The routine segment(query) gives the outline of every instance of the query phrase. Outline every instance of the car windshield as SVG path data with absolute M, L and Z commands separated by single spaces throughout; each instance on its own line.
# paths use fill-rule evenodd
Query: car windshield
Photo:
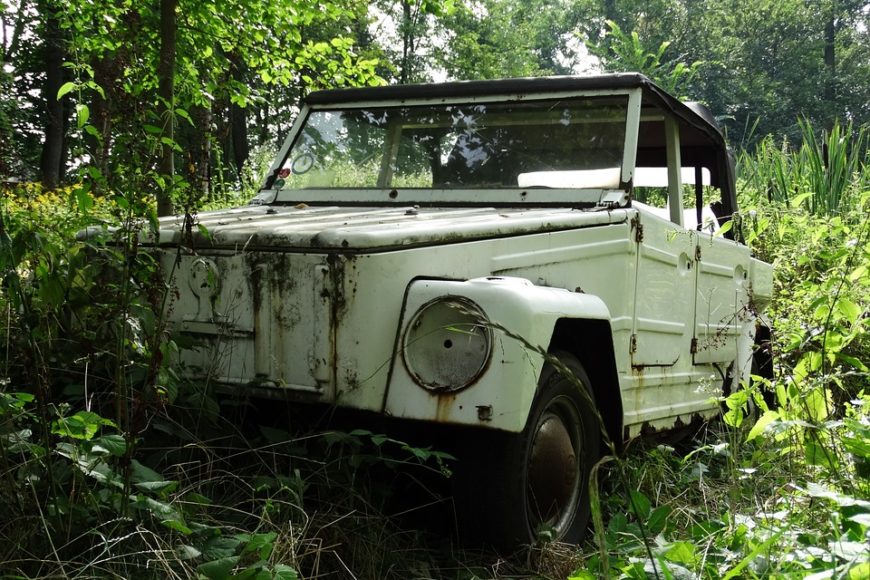
M 310 112 L 287 155 L 279 167 L 273 188 L 278 190 L 374 188 L 455 189 L 578 188 L 614 189 L 619 187 L 626 129 L 627 96 L 587 97 L 557 99 L 463 104 L 445 104 L 316 110 Z

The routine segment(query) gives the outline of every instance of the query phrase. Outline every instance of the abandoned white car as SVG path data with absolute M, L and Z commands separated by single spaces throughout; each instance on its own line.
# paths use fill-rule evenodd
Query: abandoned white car
M 715 398 L 749 377 L 754 344 L 763 331 L 760 314 L 772 294 L 772 271 L 735 238 L 739 227 L 717 236 L 736 211 L 735 177 L 725 141 L 708 109 L 678 101 L 640 74 L 464 82 L 322 91 L 309 95 L 259 194 L 250 206 L 198 216 L 208 233 L 184 236 L 180 218 L 162 220 L 159 240 L 164 266 L 179 290 L 169 313 L 175 330 L 196 341 L 182 356 L 189 373 L 217 384 L 262 395 L 322 402 L 408 420 L 448 425 L 469 443 L 458 452 L 457 494 L 464 517 L 480 524 L 487 540 L 501 546 L 530 543 L 542 529 L 565 541 L 578 540 L 588 522 L 588 475 L 607 447 L 649 430 L 667 430 L 719 413 Z

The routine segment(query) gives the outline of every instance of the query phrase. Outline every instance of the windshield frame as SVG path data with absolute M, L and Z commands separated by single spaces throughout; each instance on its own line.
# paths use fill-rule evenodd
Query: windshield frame
M 448 205 L 516 205 L 545 206 L 550 205 L 588 207 L 606 203 L 612 206 L 626 206 L 634 172 L 641 109 L 642 93 L 641 88 L 561 91 L 433 98 L 359 100 L 351 102 L 304 104 L 288 135 L 271 166 L 257 198 L 260 203 L 304 203 L 308 205 Z M 273 184 L 312 112 L 376 108 L 465 105 L 591 98 L 597 97 L 627 97 L 624 142 L 619 186 L 615 189 L 593 188 L 550 188 L 546 187 L 506 188 L 430 188 L 394 187 L 274 189 Z

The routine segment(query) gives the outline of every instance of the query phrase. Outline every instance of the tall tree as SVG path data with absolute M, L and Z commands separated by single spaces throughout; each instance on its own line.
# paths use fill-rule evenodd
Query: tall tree
M 64 143 L 65 137 L 65 106 L 59 93 L 63 84 L 63 64 L 65 60 L 64 47 L 58 17 L 59 7 L 51 0 L 41 0 L 40 5 L 40 12 L 44 19 L 44 55 L 45 77 L 43 92 L 45 107 L 45 128 L 40 167 L 42 184 L 48 189 L 55 189 L 60 183 L 65 171 Z
M 157 214 L 163 216 L 174 213 L 171 192 L 174 187 L 175 165 L 175 140 L 175 90 L 176 28 L 176 0 L 160 0 L 160 41 L 159 58 L 157 66 L 158 95 L 162 121 L 162 151 L 159 171 L 166 185 L 157 192 Z
M 299 97 L 312 88 L 381 82 L 375 73 L 376 60 L 356 52 L 349 24 L 366 10 L 363 0 L 305 0 L 289 5 L 261 0 L 220 0 L 208 4 L 189 0 L 162 0 L 156 3 L 68 0 L 61 11 L 54 11 L 54 0 L 38 0 L 39 13 L 53 17 L 43 19 L 45 25 L 28 24 L 28 18 L 12 19 L 4 8 L 4 22 L 20 22 L 27 32 L 20 35 L 27 50 L 10 51 L 10 27 L 3 26 L 3 56 L 15 53 L 14 73 L 9 82 L 16 92 L 0 94 L 0 111 L 11 111 L 11 122 L 3 125 L 22 146 L 3 155 L 17 157 L 20 167 L 39 166 L 51 187 L 61 181 L 67 147 L 86 182 L 102 191 L 159 191 L 158 212 L 165 214 L 189 191 L 208 191 L 212 166 L 228 159 L 223 151 L 213 151 L 213 142 L 226 146 L 236 170 L 248 157 L 248 117 L 244 110 L 252 105 L 270 112 L 261 118 L 271 127 L 284 126 L 297 109 Z M 232 144 L 215 139 L 214 127 L 235 126 Z M 27 164 L 32 137 L 44 137 L 45 146 L 36 145 L 38 164 Z M 64 122 L 71 116 L 58 101 L 58 92 L 75 109 L 77 122 L 66 128 Z M 49 120 L 43 130 L 28 118 L 35 105 L 46 111 L 37 121 Z M 32 84 L 42 87 L 42 99 L 32 97 Z M 261 135 L 271 138 L 276 134 L 269 129 Z

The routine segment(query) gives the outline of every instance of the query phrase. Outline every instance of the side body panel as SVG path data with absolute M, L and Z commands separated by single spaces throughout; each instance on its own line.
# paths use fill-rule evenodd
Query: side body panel
M 737 345 L 739 337 L 748 318 L 750 257 L 748 248 L 735 242 L 703 232 L 697 232 L 697 288 L 695 300 L 695 341 L 692 351 L 695 364 L 716 363 L 726 367 L 738 357 Z

